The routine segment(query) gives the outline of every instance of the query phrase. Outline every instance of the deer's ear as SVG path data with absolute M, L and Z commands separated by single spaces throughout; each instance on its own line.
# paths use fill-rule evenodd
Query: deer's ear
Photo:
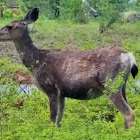
M 30 24 L 34 22 L 38 19 L 39 13 L 39 8 L 35 8 L 31 10 L 27 13 L 27 15 L 21 20 L 27 24 Z

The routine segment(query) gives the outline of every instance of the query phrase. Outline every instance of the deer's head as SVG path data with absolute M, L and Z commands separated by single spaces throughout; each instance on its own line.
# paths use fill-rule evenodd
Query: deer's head
M 6 41 L 10 40 L 9 41 L 20 39 L 25 36 L 28 31 L 27 26 L 27 25 L 32 23 L 36 21 L 38 18 L 39 13 L 39 9 L 37 8 L 33 8 L 35 9 L 30 10 L 24 18 L 20 20 L 14 21 L 4 27 L 0 29 L 0 41 Z

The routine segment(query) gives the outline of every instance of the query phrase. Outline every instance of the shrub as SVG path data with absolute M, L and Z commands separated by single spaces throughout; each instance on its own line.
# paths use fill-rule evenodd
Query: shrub
M 58 0 L 60 3 L 60 5 L 57 5 L 55 0 L 51 0 L 45 1 L 47 0 L 42 0 L 41 2 L 29 0 L 27 1 L 24 0 L 19 2 L 21 9 L 23 12 L 27 12 L 30 9 L 34 7 L 39 7 L 41 11 L 42 14 L 43 12 L 42 16 L 47 17 L 49 19 L 59 18 L 63 20 L 65 19 L 68 20 L 72 20 L 74 22 L 86 23 L 87 21 L 87 19 L 84 13 L 82 5 L 82 1 L 80 0 L 67 0 L 69 1 L 61 0 L 60 1 Z M 56 10 L 57 8 L 60 13 L 60 14 L 57 18 L 56 16 L 56 12 L 55 8 Z
M 19 11 L 21 10 L 11 9 L 5 9 L 4 12 L 4 18 L 12 18 L 16 17 L 21 18 L 22 16 L 21 12 Z

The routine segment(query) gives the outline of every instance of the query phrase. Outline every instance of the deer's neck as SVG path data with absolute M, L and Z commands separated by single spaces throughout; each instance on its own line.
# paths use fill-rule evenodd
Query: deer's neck
M 24 36 L 23 38 L 16 40 L 13 41 L 16 47 L 17 51 L 18 52 L 21 59 L 24 65 L 32 70 L 38 65 L 36 64 L 43 60 L 39 60 L 44 57 L 42 53 L 42 57 L 40 53 L 42 51 L 36 47 L 33 43 L 29 35 Z

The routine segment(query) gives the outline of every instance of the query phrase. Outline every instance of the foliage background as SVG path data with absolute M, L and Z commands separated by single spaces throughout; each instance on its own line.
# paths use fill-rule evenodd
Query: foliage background
M 0 57 L 7 57 L 0 59 L 0 139 L 5 140 L 84 140 L 140 140 L 140 88 L 137 83 L 139 81 L 140 73 L 134 81 L 131 76 L 127 85 L 127 95 L 128 101 L 135 113 L 136 118 L 134 122 L 134 127 L 127 131 L 124 130 L 123 117 L 114 107 L 105 95 L 95 100 L 83 101 L 67 99 L 64 115 L 61 125 L 63 126 L 59 130 L 55 125 L 50 122 L 49 118 L 50 114 L 49 115 L 48 99 L 46 95 L 39 91 L 32 88 L 32 94 L 28 96 L 25 94 L 20 94 L 18 90 L 19 86 L 15 81 L 14 76 L 17 71 L 22 70 L 26 72 L 28 71 L 21 63 L 17 58 L 17 54 L 15 53 L 15 49 L 12 43 L 0 43 Z M 109 0 L 95 1 L 89 0 L 90 5 L 98 11 L 100 17 L 91 19 L 85 16 L 81 1 L 67 0 L 68 1 L 60 0 L 60 15 L 58 19 L 56 19 L 52 6 L 58 7 L 55 0 L 43 0 L 39 2 L 35 0 L 34 1 L 28 0 L 20 0 L 18 4 L 20 6 L 20 10 L 16 11 L 4 7 L 4 17 L 0 19 L 0 27 L 2 27 L 15 19 L 20 19 L 24 14 L 26 12 L 33 7 L 40 7 L 40 15 L 39 20 L 34 24 L 35 32 L 31 32 L 31 35 L 35 44 L 40 48 L 46 49 L 48 48 L 71 49 L 77 49 L 86 50 L 101 47 L 117 46 L 122 48 L 127 51 L 133 52 L 136 58 L 138 67 L 140 67 L 140 21 L 138 20 L 134 22 L 126 22 L 125 17 L 122 16 L 124 12 L 128 12 L 135 11 L 139 14 L 139 0 L 132 3 L 130 3 L 126 0 Z M 19 103 L 22 99 L 23 103 L 19 106 Z M 32 25 L 28 29 L 33 29 Z M 4 88 L 3 90 L 3 85 L 8 85 Z M 9 4 L 8 0 L 5 4 Z

